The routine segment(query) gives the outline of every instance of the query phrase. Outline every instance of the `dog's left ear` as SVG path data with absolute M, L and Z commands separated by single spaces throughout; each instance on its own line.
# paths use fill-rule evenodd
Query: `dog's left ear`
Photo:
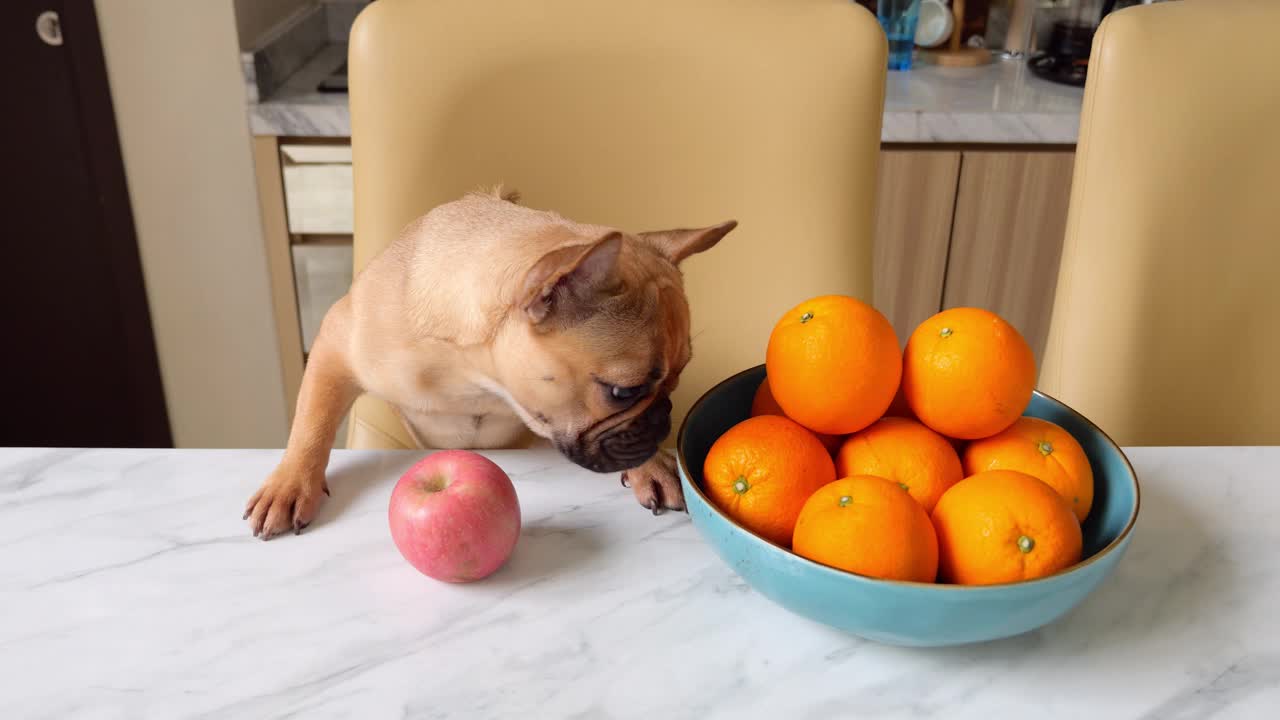
M 529 271 L 525 278 L 523 306 L 531 322 L 540 324 L 555 316 L 566 323 L 593 313 L 600 294 L 608 291 L 614 281 L 614 268 L 621 250 L 623 235 L 614 230 L 591 244 L 565 247 L 548 253 Z
M 717 244 L 720 240 L 738 225 L 734 219 L 717 225 L 698 229 L 681 229 L 640 233 L 639 237 L 657 250 L 674 264 L 678 265 L 689 256 L 708 250 Z

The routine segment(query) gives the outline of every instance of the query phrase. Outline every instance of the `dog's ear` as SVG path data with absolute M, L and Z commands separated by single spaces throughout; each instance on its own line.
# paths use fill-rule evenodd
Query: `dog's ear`
M 539 260 L 526 276 L 524 285 L 523 308 L 533 324 L 543 323 L 554 316 L 567 322 L 591 313 L 600 294 L 615 283 L 614 270 L 622 245 L 623 235 L 615 231 L 590 244 L 571 246 L 552 251 Z
M 717 225 L 698 229 L 681 229 L 641 233 L 639 237 L 657 250 L 674 264 L 678 265 L 687 257 L 710 249 L 738 225 L 734 219 Z

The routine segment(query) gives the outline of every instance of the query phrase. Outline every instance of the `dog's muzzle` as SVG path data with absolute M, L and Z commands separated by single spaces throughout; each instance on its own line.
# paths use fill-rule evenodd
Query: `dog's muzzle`
M 656 454 L 660 444 L 670 434 L 672 405 L 668 396 L 664 395 L 655 399 L 645 411 L 626 423 L 597 438 L 595 444 L 587 445 L 580 442 L 557 442 L 557 447 L 566 457 L 576 464 L 591 471 L 603 473 L 623 471 L 639 466 Z

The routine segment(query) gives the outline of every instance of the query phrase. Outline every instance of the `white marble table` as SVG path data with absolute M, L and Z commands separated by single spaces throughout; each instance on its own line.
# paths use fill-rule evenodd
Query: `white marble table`
M 702 543 L 684 514 L 650 517 L 612 477 L 591 475 L 542 450 L 491 454 L 515 479 L 524 512 L 525 532 L 508 567 L 482 583 L 453 587 L 425 579 L 398 557 L 384 519 L 390 487 L 416 455 L 339 451 L 330 472 L 333 496 L 310 531 L 265 543 L 252 539 L 240 518 L 243 501 L 279 456 L 272 451 L 142 451 L 0 450 L 0 718 L 354 717 L 709 718 L 945 717 L 950 718 L 1274 718 L 1280 696 L 1280 448 L 1235 449 L 1137 449 L 1130 453 L 1143 483 L 1142 513 L 1131 549 L 1114 576 L 1075 612 L 1041 632 L 987 645 L 937 650 L 898 649 L 865 642 L 791 615 L 750 590 Z
M 1074 144 L 1077 138 L 1083 91 L 1079 88 L 1052 83 L 1034 76 L 1022 61 L 998 61 L 980 68 L 944 68 L 920 64 L 906 72 L 888 72 L 881 138 L 884 143 L 959 143 Z M 329 45 L 291 76 L 275 95 L 249 105 L 249 124 L 254 135 L 349 137 L 350 119 L 346 94 L 320 93 L 316 85 L 345 60 L 346 45 Z

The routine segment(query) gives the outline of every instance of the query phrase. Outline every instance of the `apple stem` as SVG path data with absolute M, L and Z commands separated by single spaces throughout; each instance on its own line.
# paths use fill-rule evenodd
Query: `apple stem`
M 425 491 L 433 493 L 440 492 L 447 488 L 449 484 L 448 478 L 440 474 L 436 474 L 422 480 L 422 486 Z

